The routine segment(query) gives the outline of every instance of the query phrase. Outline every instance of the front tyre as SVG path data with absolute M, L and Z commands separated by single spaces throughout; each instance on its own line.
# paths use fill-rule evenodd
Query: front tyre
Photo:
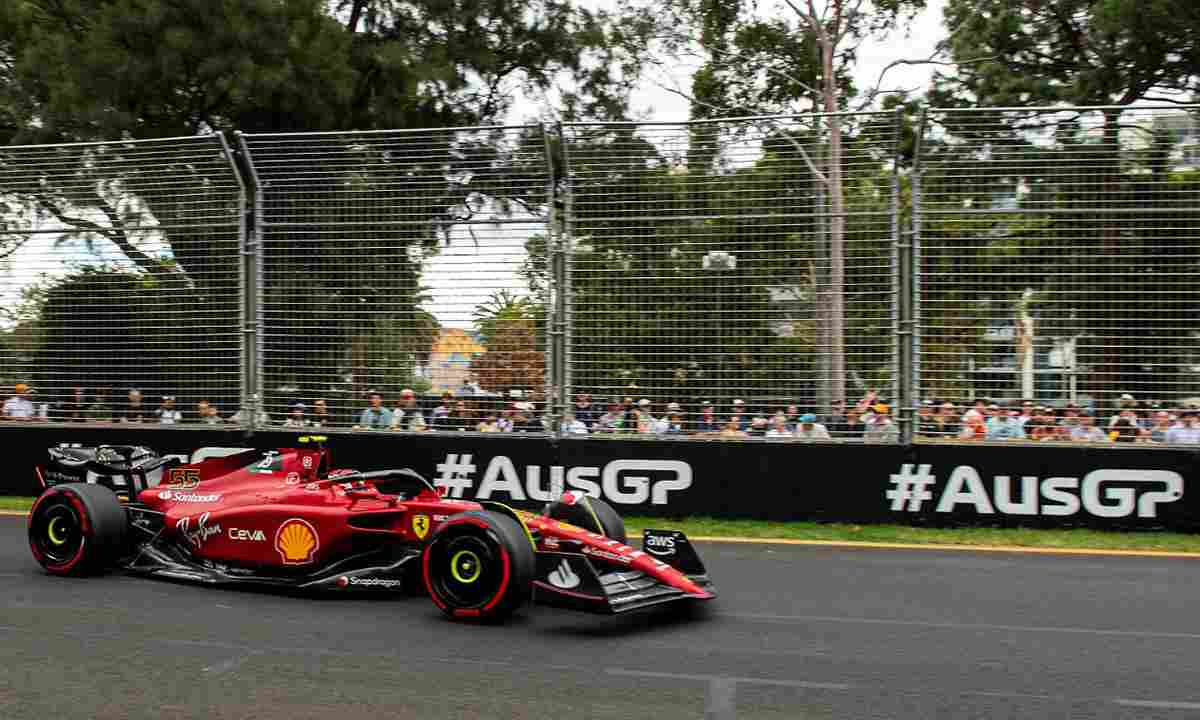
M 448 616 L 456 618 L 475 618 L 481 620 L 500 620 L 510 616 L 530 598 L 535 564 L 533 548 L 527 536 L 515 520 L 500 514 L 488 511 L 473 511 L 452 516 L 439 530 L 424 551 L 422 565 L 426 589 L 434 603 Z
M 579 492 L 573 491 L 564 494 L 561 499 L 547 505 L 545 511 L 546 516 L 584 529 L 617 541 L 623 544 L 627 544 L 627 533 L 622 517 L 606 502 Z
M 127 525 L 126 514 L 115 494 L 110 489 L 96 484 L 75 483 L 54 486 L 40 496 L 31 510 L 28 523 L 28 534 L 31 549 L 35 558 L 49 573 L 59 575 L 81 575 L 103 571 L 115 563 L 123 549 Z

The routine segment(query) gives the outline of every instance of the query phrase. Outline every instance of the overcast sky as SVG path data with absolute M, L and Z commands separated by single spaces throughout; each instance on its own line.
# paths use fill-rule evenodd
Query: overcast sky
M 534 225 L 509 225 L 504 230 L 480 228 L 478 237 L 470 238 L 465 231 L 455 233 L 450 245 L 426 263 L 423 281 L 430 289 L 433 300 L 424 306 L 446 327 L 471 328 L 473 308 L 485 301 L 494 290 L 505 288 L 517 294 L 526 294 L 526 288 L 516 273 L 524 256 L 524 240 L 528 233 L 541 230 Z M 858 66 L 855 75 L 858 86 L 864 90 L 874 87 L 881 71 L 887 64 L 899 59 L 924 59 L 930 56 L 943 33 L 941 23 L 944 0 L 929 0 L 928 7 L 908 27 L 899 29 L 886 38 L 865 43 L 860 49 Z M 688 90 L 694 65 L 676 67 L 671 73 L 655 73 L 644 82 L 633 98 L 633 109 L 636 116 L 656 121 L 686 121 L 690 112 L 686 99 L 662 86 Z M 884 77 L 883 87 L 925 91 L 933 66 L 897 66 Z M 531 105 L 520 105 L 514 111 L 513 123 L 533 113 Z

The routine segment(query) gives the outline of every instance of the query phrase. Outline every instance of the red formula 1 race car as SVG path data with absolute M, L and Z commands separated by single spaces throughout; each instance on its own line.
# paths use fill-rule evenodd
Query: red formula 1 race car
M 51 462 L 37 471 L 46 491 L 35 501 L 27 525 L 34 558 L 51 574 L 74 575 L 120 568 L 138 574 L 214 584 L 245 584 L 343 592 L 425 591 L 445 614 L 459 618 L 502 619 L 530 601 L 602 613 L 619 613 L 681 600 L 708 600 L 715 596 L 705 568 L 682 532 L 646 529 L 640 551 L 627 545 L 623 520 L 606 502 L 571 492 L 536 514 L 493 503 L 452 500 L 410 469 L 367 472 L 334 469 L 321 437 L 301 438 L 300 447 L 276 451 L 205 449 L 188 458 L 162 457 L 147 448 L 130 446 L 62 447 L 50 449 Z

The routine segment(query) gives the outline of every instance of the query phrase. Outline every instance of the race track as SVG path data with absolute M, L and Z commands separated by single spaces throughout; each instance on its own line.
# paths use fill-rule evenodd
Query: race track
M 1200 569 L 1196 560 L 699 544 L 722 597 L 702 611 L 607 618 L 533 607 L 507 626 L 471 626 L 445 621 L 427 599 L 313 599 L 255 592 L 219 590 L 120 576 L 71 581 L 44 575 L 28 554 L 22 518 L 0 516 L 0 719 L 193 718 L 252 720 L 319 718 L 535 718 L 690 719 L 801 718 L 1192 718 L 1200 716 Z

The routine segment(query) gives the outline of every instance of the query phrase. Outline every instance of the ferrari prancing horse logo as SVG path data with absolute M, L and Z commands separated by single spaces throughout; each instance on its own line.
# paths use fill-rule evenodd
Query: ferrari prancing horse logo
M 414 532 L 418 539 L 424 539 L 428 534 L 430 526 L 430 519 L 428 515 L 419 514 L 412 517 L 412 527 Z

